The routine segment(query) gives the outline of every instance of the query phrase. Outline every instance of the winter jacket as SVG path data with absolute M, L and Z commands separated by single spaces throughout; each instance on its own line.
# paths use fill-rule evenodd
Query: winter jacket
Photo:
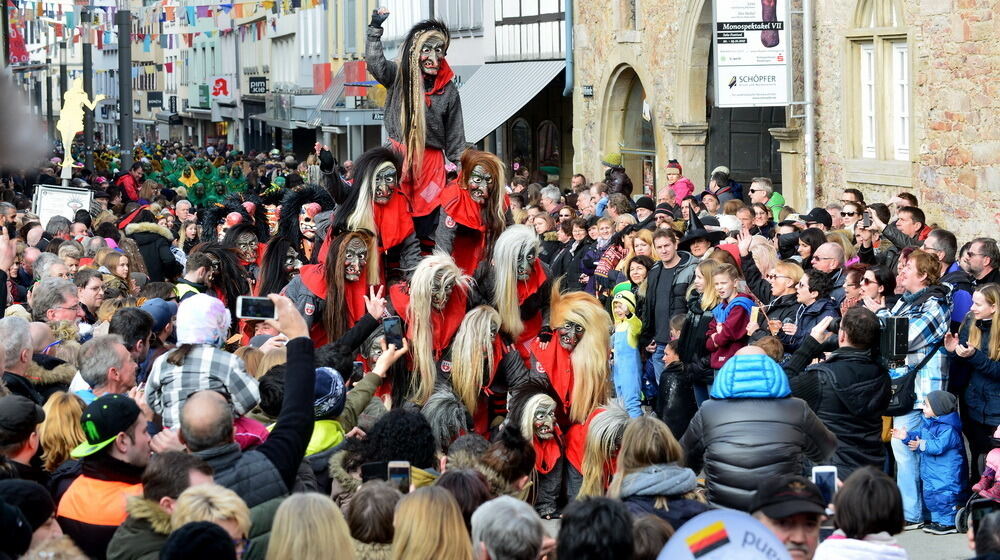
M 710 365 L 712 369 L 718 369 L 741 348 L 746 345 L 747 336 L 746 331 L 750 316 L 750 310 L 753 306 L 753 302 L 747 294 L 739 294 L 730 301 L 719 303 L 713 311 L 713 319 L 708 326 L 706 338 L 706 347 L 710 352 Z M 722 331 L 716 331 L 721 323 Z
M 647 280 L 646 304 L 642 316 L 643 331 L 640 337 L 640 347 L 646 347 L 652 340 L 663 345 L 670 340 L 669 321 L 674 315 L 686 313 L 687 309 L 686 292 L 694 277 L 694 271 L 699 261 L 687 252 L 679 252 L 680 261 L 673 268 L 665 268 L 662 261 L 656 263 L 650 271 Z
M 392 543 L 364 543 L 352 538 L 354 546 L 355 556 L 356 560 L 390 560 L 391 556 Z
M 693 517 L 708 510 L 709 506 L 690 497 L 697 486 L 696 474 L 690 469 L 673 464 L 659 464 L 645 467 L 638 471 L 624 475 L 619 498 L 633 515 L 638 516 L 651 513 L 665 520 L 676 530 Z M 666 499 L 665 507 L 656 507 L 657 498 Z
M 956 410 L 948 414 L 938 417 L 924 418 L 922 426 L 918 429 L 908 433 L 904 443 L 908 443 L 916 438 L 920 440 L 918 451 L 923 455 L 920 459 L 920 474 L 925 505 L 932 513 L 945 517 L 958 505 L 965 486 L 965 475 L 966 467 L 960 417 Z
M 70 536 L 78 547 L 91 558 L 105 559 L 108 545 L 117 529 L 127 518 L 126 504 L 129 497 L 142 495 L 141 475 L 144 469 L 112 458 L 106 451 L 83 459 L 83 475 L 74 480 L 60 500 L 56 512 L 57 519 L 64 533 Z
M 839 309 L 835 301 L 829 298 L 821 298 L 809 305 L 801 304 L 795 314 L 795 322 L 797 329 L 793 336 L 780 331 L 779 338 L 785 346 L 786 352 L 794 352 L 809 334 L 812 328 L 828 316 L 840 317 Z
M 713 320 L 712 309 L 702 310 L 701 297 L 703 295 L 693 289 L 686 301 L 687 309 L 684 326 L 680 335 L 678 347 L 678 353 L 692 382 L 707 386 L 711 385 L 714 378 L 714 372 L 710 363 L 710 354 L 705 344 L 709 325 Z
M 560 285 L 567 291 L 578 291 L 584 289 L 579 280 L 580 274 L 582 273 L 581 264 L 585 254 L 591 249 L 592 243 L 586 239 L 580 242 L 572 241 L 568 242 L 556 256 L 551 264 L 552 278 L 564 277 Z
M 340 507 L 342 512 L 346 513 L 350 502 L 354 495 L 361 486 L 362 482 L 359 477 L 353 475 L 345 469 L 344 464 L 347 454 L 345 450 L 335 451 L 330 458 L 329 465 L 329 471 L 331 482 L 331 499 Z
M 76 367 L 56 357 L 36 353 L 32 356 L 32 360 L 28 365 L 25 375 L 32 383 L 42 398 L 44 403 L 54 393 L 69 390 L 69 385 L 76 373 Z
M 991 336 L 992 320 L 974 321 L 981 332 L 980 344 L 971 357 L 962 358 L 953 353 L 949 353 L 949 357 L 956 361 L 955 366 L 968 370 L 968 383 L 965 388 L 963 399 L 967 410 L 968 418 L 976 422 L 990 426 L 1000 426 L 1000 361 L 991 359 L 988 354 Z M 966 322 L 958 334 L 962 344 L 967 344 L 971 322 Z M 974 320 L 970 313 L 969 320 Z
M 153 223 L 132 223 L 125 227 L 125 234 L 134 240 L 146 266 L 150 282 L 159 282 L 168 281 L 182 273 L 183 269 L 171 251 L 171 246 L 174 236 L 166 227 Z
M 792 397 L 787 378 L 780 366 L 765 355 L 742 355 L 731 358 L 717 375 L 710 393 L 711 399 L 702 404 L 680 442 L 685 450 L 689 467 L 697 473 L 704 467 L 709 502 L 714 505 L 747 511 L 758 484 L 767 478 L 788 474 L 802 474 L 805 459 L 818 463 L 827 460 L 836 448 L 836 436 L 826 428 L 803 400 Z
M 693 416 L 697 409 L 693 388 L 691 375 L 689 371 L 692 365 L 680 362 L 672 362 L 665 367 L 660 376 L 656 400 L 654 409 L 656 416 L 668 426 L 673 434 L 684 434 L 688 427 Z
M 951 293 L 953 305 L 951 317 L 951 332 L 957 331 L 971 308 L 972 294 L 975 290 L 974 279 L 971 275 L 960 268 L 959 263 L 955 261 L 947 270 L 940 280 L 940 284 L 945 284 L 951 287 Z
M 126 506 L 128 516 L 124 523 L 117 528 L 108 546 L 107 556 L 108 560 L 158 560 L 160 551 L 171 531 L 170 514 L 165 511 L 156 503 L 138 495 L 129 499 Z
M 891 395 L 889 373 L 871 358 L 871 352 L 844 347 L 833 352 L 826 361 L 809 367 L 801 374 L 790 379 L 794 395 L 805 400 L 827 428 L 838 437 L 838 446 L 829 463 L 838 467 L 838 477 L 843 481 L 856 469 L 868 465 L 881 468 L 884 462 L 885 450 L 881 439 L 882 417 Z
M 886 532 L 866 535 L 863 539 L 855 539 L 847 538 L 841 530 L 838 530 L 818 545 L 813 560 L 908 560 L 908 555 L 905 549 L 897 543 L 895 539 Z
M 276 426 L 266 441 L 253 450 L 241 452 L 236 442 L 194 452 L 213 467 L 215 482 L 237 493 L 251 508 L 274 498 L 286 495 L 294 486 L 313 426 L 312 402 L 315 379 L 313 351 L 311 342 L 304 336 L 288 341 L 287 347 L 288 359 L 285 392 Z
M 687 177 L 680 177 L 674 184 L 670 186 L 675 195 L 674 205 L 681 206 L 684 198 L 693 194 L 695 187 L 693 183 Z
M 542 251 L 539 257 L 546 265 L 550 265 L 562 247 L 562 243 L 558 239 L 558 234 L 554 231 L 547 232 L 539 236 L 539 240 L 542 248 Z
M 947 352 L 939 344 L 949 329 L 952 304 L 949 287 L 938 284 L 931 286 L 914 294 L 904 294 L 890 310 L 882 308 L 877 314 L 880 319 L 903 316 L 909 318 L 909 345 L 905 364 L 890 371 L 890 375 L 894 380 L 906 374 L 923 360 L 927 353 L 936 347 L 935 354 L 919 371 L 916 376 L 915 388 L 916 398 L 914 409 L 921 409 L 926 393 L 936 390 L 944 390 L 947 383 L 948 359 Z

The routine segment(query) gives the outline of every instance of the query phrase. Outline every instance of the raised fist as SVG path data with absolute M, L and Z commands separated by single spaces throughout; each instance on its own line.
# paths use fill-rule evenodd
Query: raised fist
M 381 28 L 383 23 L 388 17 L 390 12 L 387 8 L 382 7 L 377 10 L 373 10 L 371 19 L 370 26 L 373 27 Z

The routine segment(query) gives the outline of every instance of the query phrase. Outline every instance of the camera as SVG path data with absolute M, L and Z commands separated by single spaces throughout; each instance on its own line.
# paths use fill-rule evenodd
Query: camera
M 873 348 L 876 360 L 882 363 L 886 368 L 891 369 L 902 365 L 905 361 L 909 347 L 909 319 L 905 317 L 895 317 L 891 316 L 882 318 L 882 324 L 879 342 Z

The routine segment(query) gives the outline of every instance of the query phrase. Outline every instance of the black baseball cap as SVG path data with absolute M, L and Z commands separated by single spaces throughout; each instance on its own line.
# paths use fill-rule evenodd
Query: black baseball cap
M 775 519 L 781 519 L 802 513 L 825 514 L 826 504 L 818 487 L 811 481 L 801 475 L 785 475 L 767 479 L 759 485 L 751 501 L 750 513 L 760 511 L 770 518 Z
M 45 414 L 42 408 L 33 401 L 20 395 L 7 395 L 0 398 L 0 428 L 9 433 L 12 439 L 8 441 L 0 437 L 0 445 L 5 445 L 23 442 L 45 418 Z
M 86 440 L 72 450 L 71 457 L 80 458 L 92 455 L 112 443 L 119 434 L 128 430 L 135 422 L 141 412 L 137 404 L 127 396 L 115 394 L 109 394 L 96 399 L 84 409 L 81 420 L 81 424 Z
M 807 214 L 799 216 L 807 225 L 811 223 L 821 223 L 828 228 L 832 227 L 832 217 L 826 209 L 822 208 L 814 208 Z

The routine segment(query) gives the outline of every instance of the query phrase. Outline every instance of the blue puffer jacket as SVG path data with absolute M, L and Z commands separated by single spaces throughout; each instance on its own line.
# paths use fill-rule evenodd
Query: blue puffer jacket
M 727 362 L 716 376 L 710 395 L 712 399 L 740 399 L 753 398 L 762 399 L 787 397 L 791 395 L 791 391 L 788 379 L 783 370 L 774 360 L 767 356 L 761 355 L 744 355 L 735 357 Z
M 988 426 L 1000 426 L 1000 396 L 1000 361 L 990 359 L 989 354 L 992 320 L 974 321 L 981 333 L 981 340 L 974 354 L 968 358 L 962 358 L 954 354 L 950 354 L 956 367 L 967 369 L 968 383 L 964 392 L 964 397 L 970 419 Z M 959 337 L 962 344 L 967 344 L 971 320 L 971 314 L 960 330 Z
M 925 418 L 921 428 L 909 433 L 903 443 L 919 438 L 921 441 L 919 449 L 922 454 L 920 462 L 920 472 L 925 503 L 929 511 L 943 516 L 949 514 L 958 505 L 964 491 L 965 460 L 960 417 L 957 411 L 939 417 Z

